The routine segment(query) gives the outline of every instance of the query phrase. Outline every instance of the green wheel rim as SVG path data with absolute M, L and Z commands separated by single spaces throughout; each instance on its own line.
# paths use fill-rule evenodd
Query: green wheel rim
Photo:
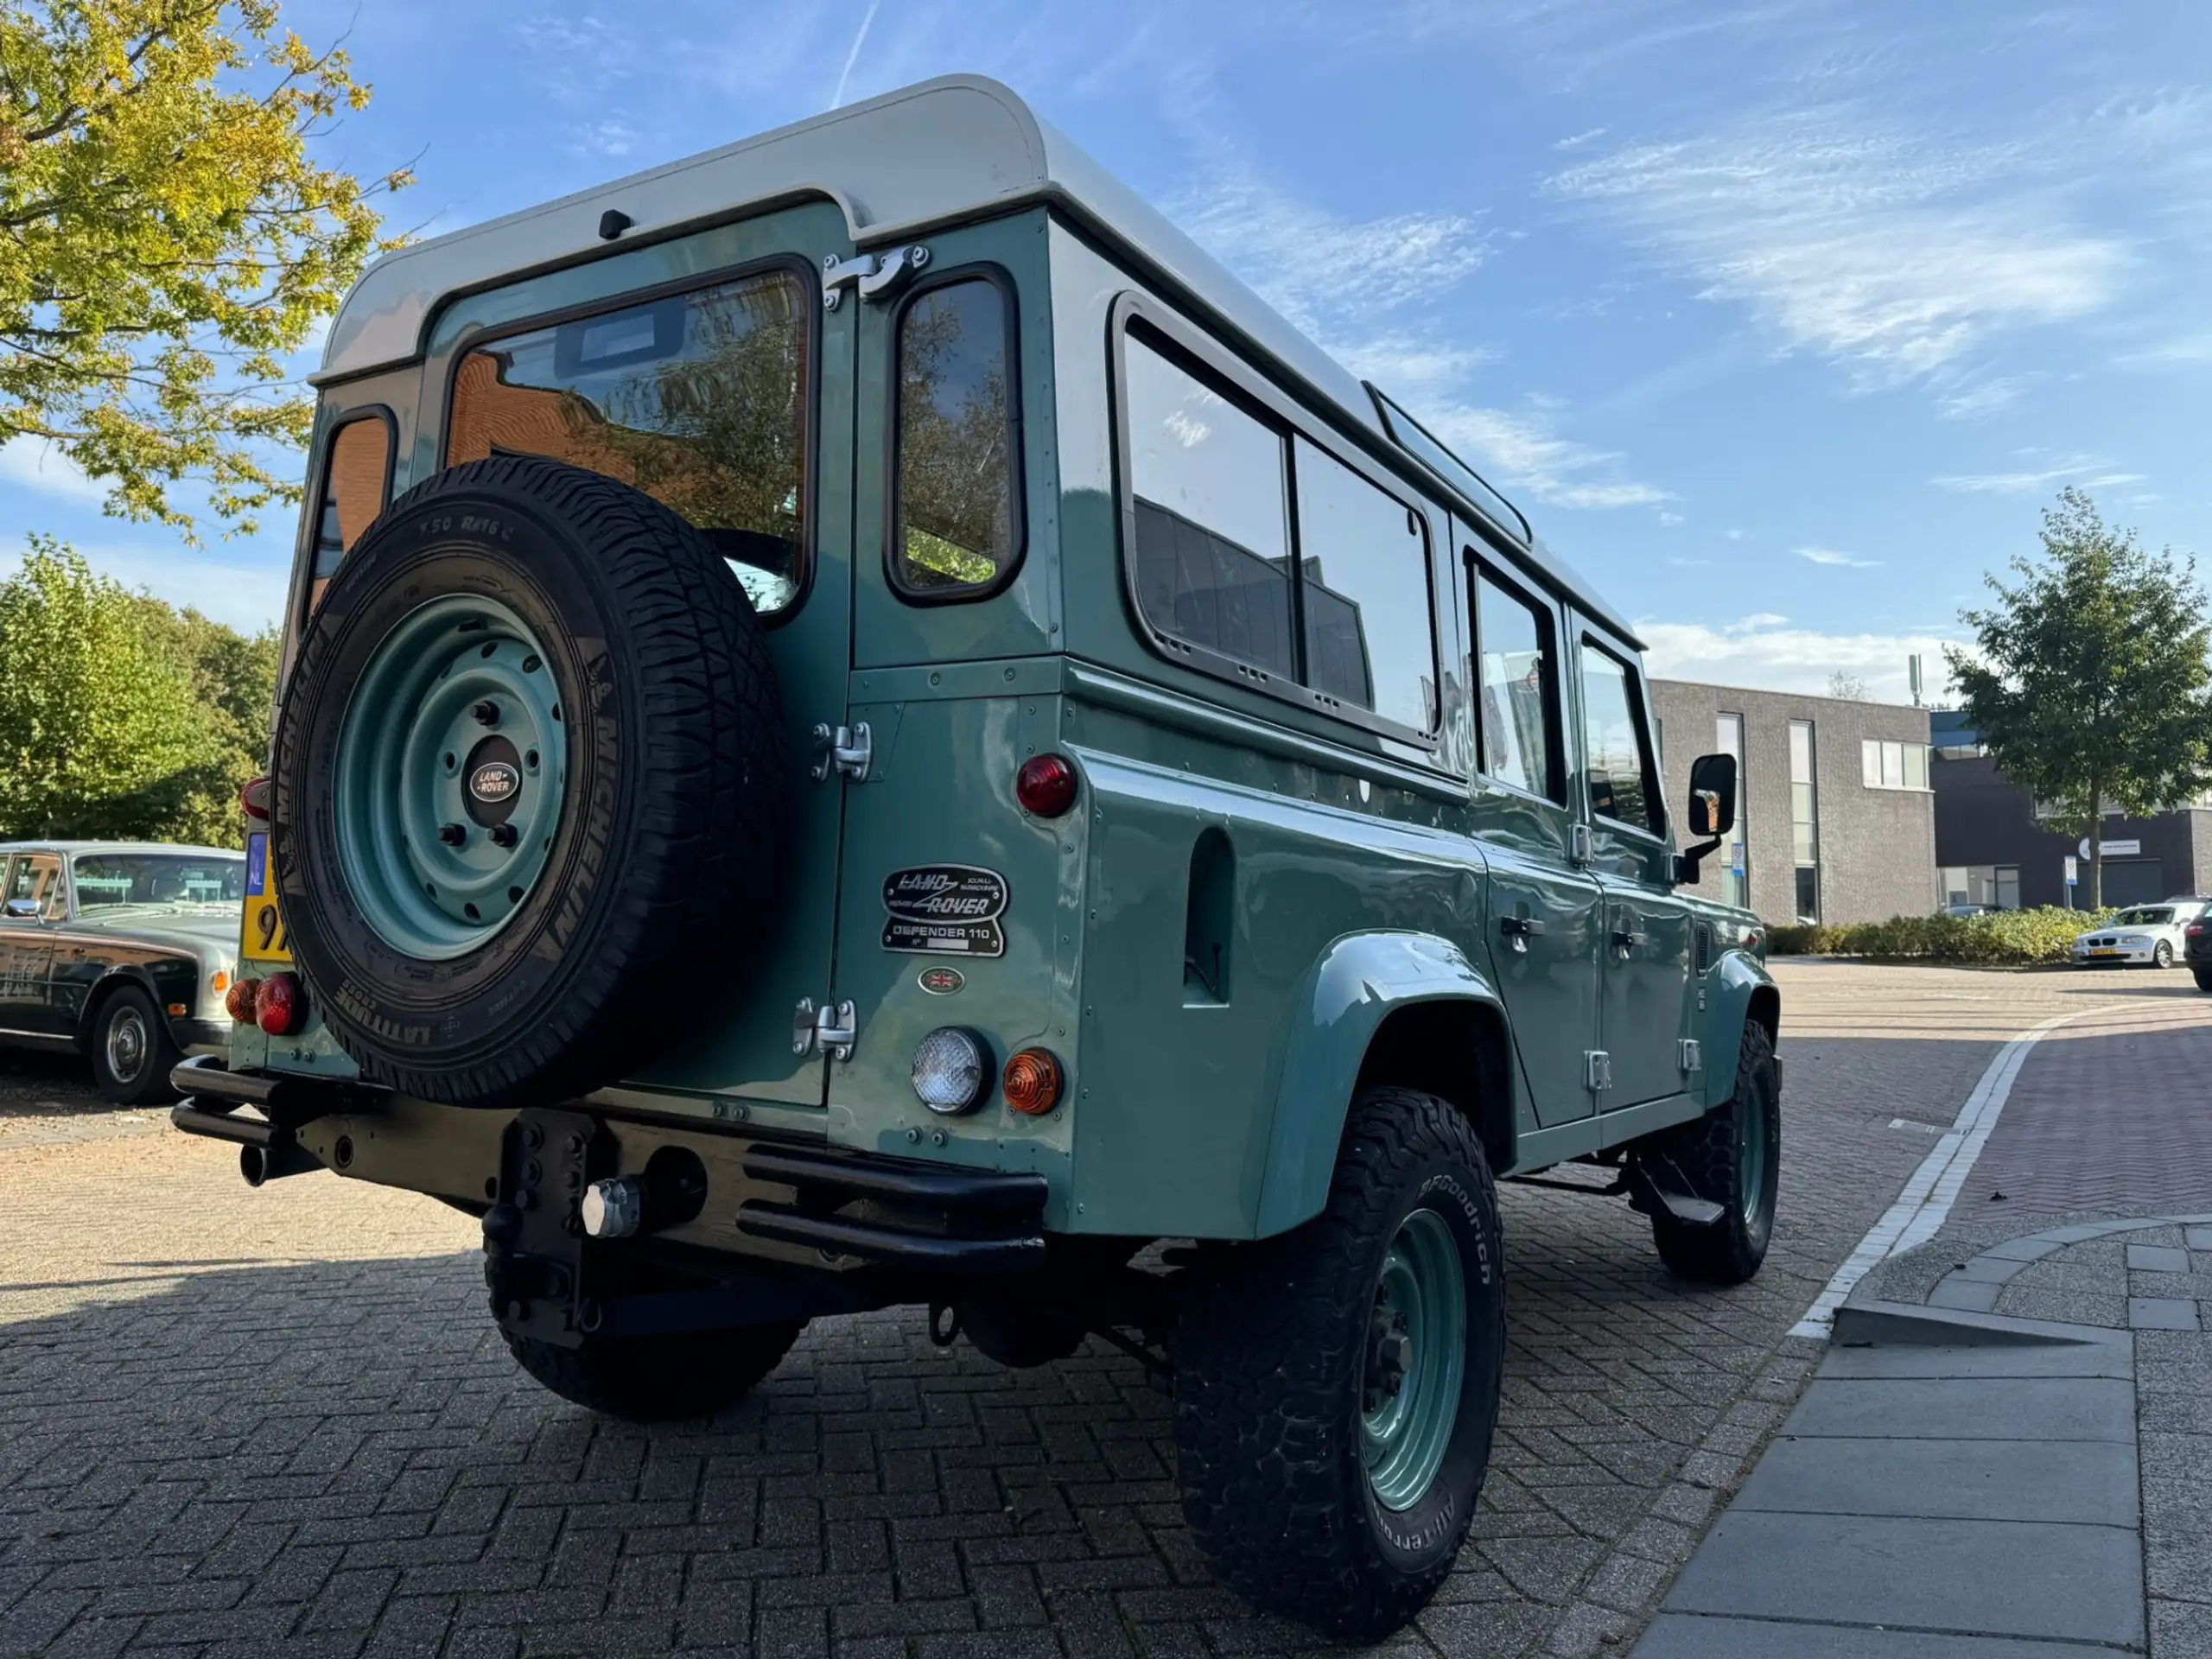
M 340 729 L 334 765 L 336 846 L 341 874 L 365 920 L 389 947 L 417 959 L 448 960 L 481 946 L 509 922 L 543 876 L 565 800 L 567 746 L 557 686 L 542 645 L 508 607 L 486 598 L 455 594 L 427 603 L 404 619 L 376 648 L 353 690 Z
M 1428 1493 L 1451 1442 L 1465 1375 L 1467 1325 L 1465 1282 L 1458 1243 L 1446 1218 L 1433 1210 L 1419 1209 L 1405 1217 L 1391 1243 L 1377 1281 L 1365 1362 L 1360 1428 L 1363 1459 L 1370 1488 L 1383 1507 L 1397 1512 L 1411 1508 Z
M 1768 1138 L 1766 1106 L 1760 1092 L 1755 1087 L 1741 1109 L 1739 1140 L 1739 1186 L 1743 1215 L 1748 1221 L 1758 1217 L 1763 1201 Z

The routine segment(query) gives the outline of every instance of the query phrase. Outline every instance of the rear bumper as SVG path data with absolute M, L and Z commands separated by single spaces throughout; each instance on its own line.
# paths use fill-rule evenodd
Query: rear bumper
M 519 1204 L 526 1215 L 551 1214 L 564 1229 L 588 1183 L 623 1174 L 647 1178 L 657 1157 L 695 1159 L 704 1188 L 696 1212 L 650 1235 L 671 1243 L 818 1270 L 878 1267 L 936 1275 L 1023 1274 L 1044 1266 L 1046 1180 L 1041 1174 L 964 1168 L 848 1151 L 816 1143 L 570 1107 L 557 1112 L 486 1111 L 446 1106 L 307 1078 L 230 1072 L 212 1057 L 194 1057 L 175 1068 L 173 1084 L 187 1097 L 171 1115 L 178 1129 L 248 1147 L 296 1145 L 317 1165 L 350 1177 L 428 1193 L 480 1214 L 500 1204 Z

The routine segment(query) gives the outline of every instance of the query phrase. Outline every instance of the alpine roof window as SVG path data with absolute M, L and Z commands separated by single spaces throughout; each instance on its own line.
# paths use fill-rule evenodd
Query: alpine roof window
M 1427 531 L 1422 514 L 1245 395 L 1145 327 L 1123 333 L 1122 379 L 1128 570 L 1138 607 L 1163 650 L 1338 715 L 1421 735 L 1437 729 L 1439 701 Z
M 704 532 L 723 555 L 759 613 L 770 616 L 795 604 L 804 590 L 811 386 L 809 286 L 790 270 L 775 269 L 679 295 L 507 335 L 468 352 L 455 372 L 447 444 L 449 465 L 508 453 L 546 456 L 620 480 L 654 497 Z
M 919 289 L 902 306 L 898 324 L 898 506 L 892 566 L 894 586 L 912 598 L 976 598 L 997 590 L 1010 577 L 1020 555 L 1015 404 L 1008 292 L 996 278 L 976 273 Z

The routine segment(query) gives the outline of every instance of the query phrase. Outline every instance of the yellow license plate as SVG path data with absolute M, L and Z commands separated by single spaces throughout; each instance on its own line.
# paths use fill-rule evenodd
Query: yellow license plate
M 289 963 L 292 957 L 270 869 L 266 834 L 254 834 L 248 837 L 246 877 L 240 955 L 248 961 Z
M 2117 956 L 2120 953 L 2113 949 L 2093 949 L 2089 953 L 2092 957 L 2109 957 Z

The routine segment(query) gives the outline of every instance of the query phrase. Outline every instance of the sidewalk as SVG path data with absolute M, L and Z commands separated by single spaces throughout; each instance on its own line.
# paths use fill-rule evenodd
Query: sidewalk
M 1680 1576 L 1636 1651 L 1639 1659 L 1817 1655 L 1818 1659 L 2078 1659 L 2116 1650 L 2170 1659 L 2212 1656 L 2212 1162 L 2190 1154 L 2212 1128 L 2201 1029 L 2150 1031 L 2135 1022 L 2040 1043 L 2018 1065 L 2018 1081 L 1934 1240 L 1874 1267 L 1836 1313 L 1834 1342 L 1797 1408 Z M 2196 1200 L 2184 1213 L 2051 1224 L 2070 1194 L 2076 1207 Z

